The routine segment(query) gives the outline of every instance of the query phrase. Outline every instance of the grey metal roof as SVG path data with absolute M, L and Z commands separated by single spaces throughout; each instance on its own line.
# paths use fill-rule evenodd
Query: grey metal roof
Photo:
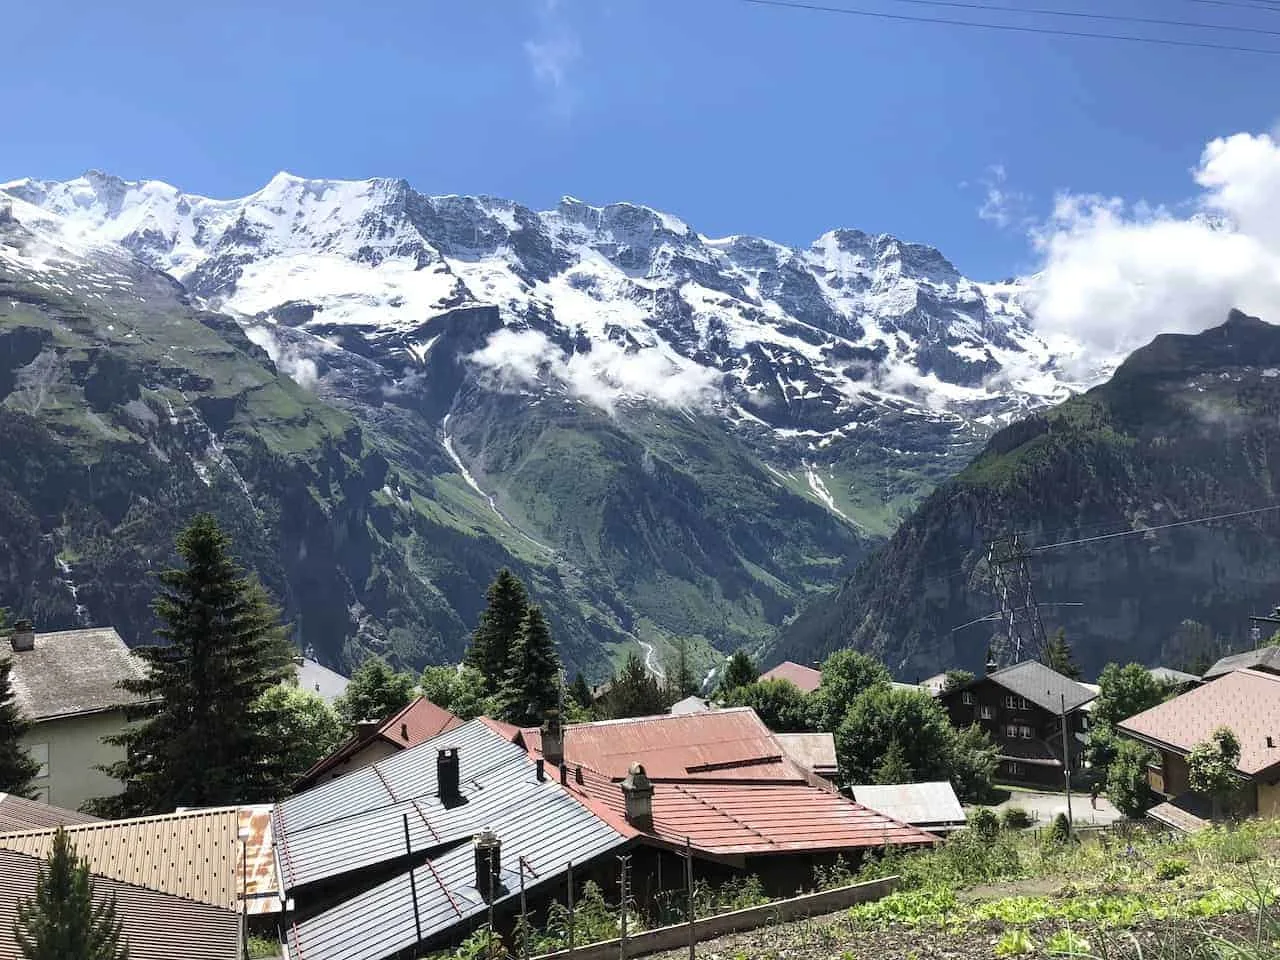
M 299 687 L 317 694 L 330 703 L 343 694 L 350 682 L 348 678 L 309 658 L 302 658 L 302 662 L 295 665 L 295 673 Z
M 1096 698 L 1096 692 L 1036 661 L 1024 661 L 986 675 L 985 679 L 993 681 L 1011 692 L 1052 713 L 1062 712 L 1065 697 L 1065 710 L 1069 713 Z M 981 682 L 984 678 L 979 677 L 976 682 Z
M 1201 678 L 1193 674 L 1170 668 L 1161 666 L 1152 668 L 1147 672 L 1159 683 L 1171 685 L 1178 685 L 1200 682 Z
M 949 781 L 884 785 L 863 785 L 850 788 L 857 803 L 890 817 L 915 826 L 938 824 L 964 823 L 967 819 L 962 807 Z
M 1280 646 L 1271 646 L 1224 657 L 1215 663 L 1203 676 L 1206 681 L 1242 669 L 1257 669 L 1267 672 L 1280 673 Z
M 693 695 L 678 701 L 668 709 L 668 714 L 677 715 L 705 712 L 713 708 L 709 700 Z
M 554 778 L 538 782 L 526 760 L 529 776 L 491 777 L 487 788 L 497 802 L 474 807 L 471 834 L 489 826 L 501 838 L 504 894 L 499 894 L 498 903 L 519 896 L 519 858 L 526 860 L 526 891 L 562 877 L 570 860 L 579 865 L 623 846 L 628 840 L 563 790 Z M 409 876 L 406 872 L 290 929 L 287 939 L 291 954 L 311 960 L 381 960 L 418 943 Z M 423 940 L 433 939 L 488 909 L 475 885 L 473 848 L 468 842 L 430 859 L 414 871 Z M 449 812 L 470 809 L 470 804 Z
M 139 698 L 118 688 L 121 680 L 145 678 L 147 670 L 145 662 L 133 655 L 114 628 L 99 628 L 36 634 L 34 649 L 25 651 L 4 650 L 12 659 L 12 684 L 18 708 L 26 718 L 35 721 L 105 710 L 117 705 L 136 702 Z

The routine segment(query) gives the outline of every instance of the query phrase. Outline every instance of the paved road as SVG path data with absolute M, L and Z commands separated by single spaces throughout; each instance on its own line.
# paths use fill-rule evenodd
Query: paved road
M 1010 806 L 1021 807 L 1038 819 L 1037 826 L 1049 825 L 1059 812 L 1066 813 L 1067 805 L 1065 795 L 1061 793 L 1048 793 L 1018 790 L 1013 792 L 1008 800 L 994 808 L 998 811 Z M 1073 792 L 1071 798 L 1074 823 L 1078 825 L 1093 824 L 1106 825 L 1123 818 L 1120 812 L 1104 797 L 1098 797 L 1096 809 L 1092 808 L 1088 792 L 1081 794 Z

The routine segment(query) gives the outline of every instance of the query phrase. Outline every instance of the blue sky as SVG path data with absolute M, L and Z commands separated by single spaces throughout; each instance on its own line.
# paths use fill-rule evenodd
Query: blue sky
M 5 15 L 6 54 L 0 77 L 0 181 L 27 175 L 63 179 L 94 167 L 131 178 L 154 177 L 209 196 L 252 193 L 279 169 L 314 177 L 402 176 L 427 193 L 492 193 L 542 208 L 568 193 L 598 204 L 627 198 L 678 214 L 706 234 L 753 233 L 803 245 L 831 226 L 849 226 L 934 243 L 969 274 L 995 280 L 1035 265 L 1019 218 L 1046 213 L 1055 191 L 1067 189 L 1171 204 L 1196 193 L 1189 173 L 1208 139 L 1237 132 L 1271 130 L 1280 118 L 1280 57 L 1035 36 L 781 10 L 727 0 L 451 0 L 183 4 L 146 0 L 14 2 Z M 1280 32 L 1280 14 L 1177 0 L 1037 0 L 1036 6 L 1238 24 Z M 1280 49 L 1280 38 L 1015 16 L 1004 21 L 1116 32 L 1138 31 Z M 1025 196 L 1005 228 L 977 215 L 996 166 L 1006 171 L 1005 192 Z M 899 0 L 828 0 L 835 4 L 916 15 L 995 19 L 996 14 L 905 5 Z

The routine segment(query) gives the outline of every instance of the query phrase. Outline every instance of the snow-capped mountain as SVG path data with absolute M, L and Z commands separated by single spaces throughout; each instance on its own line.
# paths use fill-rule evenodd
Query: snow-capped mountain
M 1058 371 L 1060 360 L 1080 352 L 1071 342 L 1046 343 L 1029 325 L 1017 281 L 984 284 L 967 279 L 935 248 L 852 230 L 834 230 L 802 250 L 750 236 L 707 239 L 676 217 L 626 202 L 598 208 L 567 197 L 555 210 L 539 212 L 495 197 L 424 196 L 402 180 L 308 180 L 281 173 L 254 195 L 235 200 L 210 200 L 157 181 L 132 182 L 93 172 L 68 182 L 21 180 L 2 185 L 0 190 L 56 217 L 63 235 L 85 242 L 116 243 L 177 278 L 198 298 L 256 324 L 277 324 L 313 334 L 318 355 L 354 334 L 376 341 L 392 338 L 420 360 L 431 344 L 411 339 L 428 317 L 463 304 L 496 303 L 513 336 L 496 337 L 477 358 L 506 382 L 554 381 L 590 400 L 645 399 L 677 406 L 711 405 L 748 428 L 768 427 L 781 441 L 798 435 L 817 450 L 884 408 L 997 423 L 1030 407 L 1061 399 L 1079 385 Z

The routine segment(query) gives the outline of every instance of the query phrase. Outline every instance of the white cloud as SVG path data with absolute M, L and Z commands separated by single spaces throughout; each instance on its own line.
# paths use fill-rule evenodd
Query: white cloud
M 1048 221 L 1032 231 L 1032 241 L 1042 257 L 1042 269 L 1033 280 L 1030 301 L 1035 325 L 1042 333 L 1070 335 L 1096 350 L 1126 353 L 1162 332 L 1197 332 L 1222 322 L 1232 307 L 1280 323 L 1280 140 L 1269 134 L 1240 134 L 1210 141 L 1192 174 L 1199 191 L 1191 200 L 1189 216 L 1166 208 L 1093 195 L 1060 194 Z
M 526 40 L 523 46 L 535 83 L 542 89 L 552 112 L 566 119 L 571 115 L 581 95 L 572 80 L 571 69 L 582 56 L 581 40 L 564 17 L 559 0 L 541 0 L 538 10 L 539 29 L 537 35 Z
M 981 219 L 994 224 L 1001 229 L 1007 229 L 1014 226 L 1023 227 L 1027 226 L 1027 211 L 1029 200 L 1026 194 L 1009 188 L 1007 182 L 1007 172 L 1003 164 L 995 164 L 988 168 L 987 175 L 979 181 L 986 191 L 984 199 L 978 210 L 978 214 Z
M 306 357 L 290 346 L 282 345 L 269 327 L 258 325 L 246 328 L 245 333 L 249 340 L 266 351 L 279 370 L 293 379 L 300 385 L 309 389 L 313 387 L 318 379 L 318 368 L 314 360 Z
M 491 371 L 500 389 L 518 389 L 545 384 L 550 378 L 560 382 L 570 393 L 611 413 L 623 398 L 641 398 L 666 407 L 704 409 L 720 394 L 721 373 L 684 358 L 670 357 L 656 347 L 631 351 L 611 342 L 596 343 L 588 352 L 566 353 L 540 331 L 503 329 L 494 333 L 483 347 L 468 358 Z

